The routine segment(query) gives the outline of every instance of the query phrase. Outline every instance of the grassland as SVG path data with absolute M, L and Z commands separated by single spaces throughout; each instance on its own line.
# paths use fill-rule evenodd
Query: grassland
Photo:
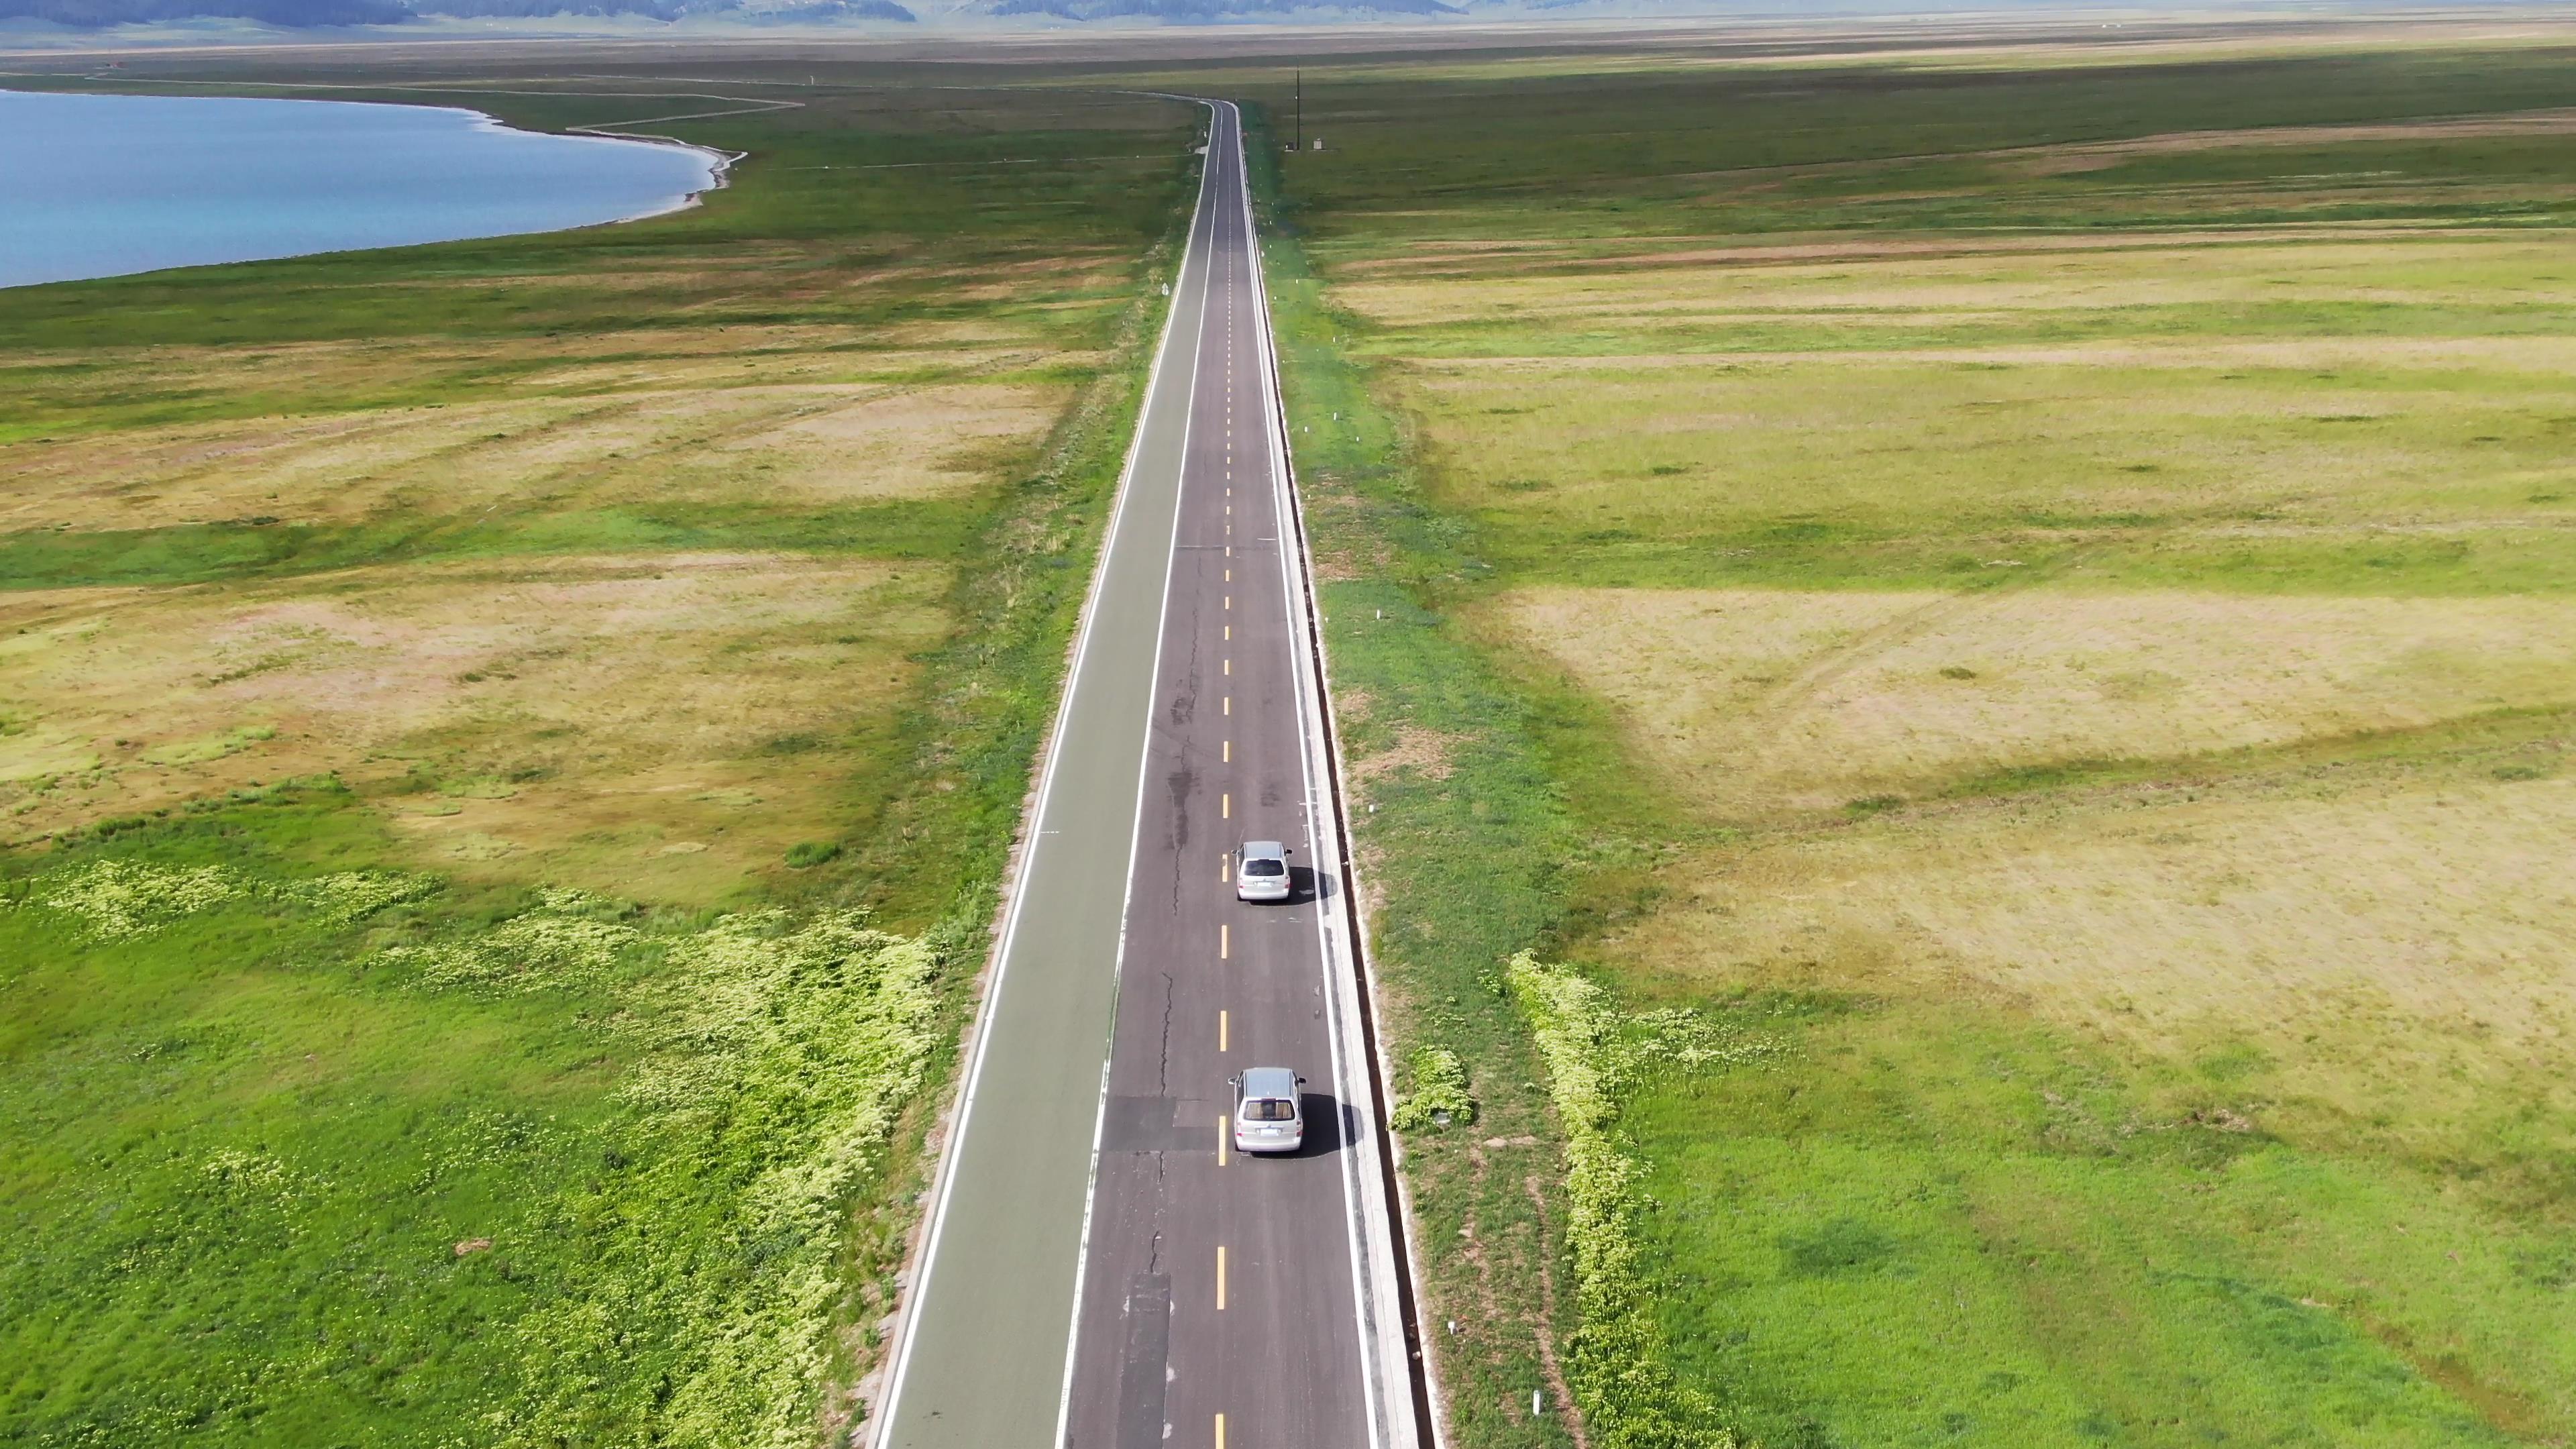
M 2534 46 L 2024 62 L 2009 53 L 1744 63 L 1674 55 L 1306 76 L 1306 126 L 1329 146 L 1282 166 L 1274 274 L 1319 538 L 1398 1038 L 1458 1051 L 1485 1116 L 1407 1143 L 1452 1402 L 1463 1442 L 1852 1444 L 2552 1443 L 2573 1432 L 2576 1103 L 2566 1092 L 2576 936 L 2563 874 L 2576 522 L 2564 445 L 2569 173 L 2554 143 L 2576 89 L 2568 51 Z M 1585 1365 L 1605 1331 L 1572 1306 L 1609 1262 L 1582 1213 L 1587 1077 L 1567 1091 L 1566 1041 L 1590 1042 L 1637 1195 L 1621 1208 L 1654 1322 L 1627 1380 Z M 1624 1018 L 1553 1005 L 1506 956 L 1533 948 L 1616 990 Z M 1589 1425 L 1527 1409 L 1570 1388 Z M 1552 1159 L 1569 1124 L 1577 1169 L 1569 1198 Z
M 792 110 L 653 126 L 748 156 L 699 209 L 622 227 L 22 289 L 0 296 L 0 426 L 14 483 L 0 520 L 0 1090 L 10 1247 L 0 1251 L 0 1438 L 29 1444 L 800 1443 L 848 1437 L 909 1224 L 920 1138 L 970 992 L 1001 868 L 1132 415 L 1144 349 L 1190 192 L 1192 109 L 1133 97 L 915 88 L 800 60 Z M 670 112 L 673 93 L 726 89 L 600 58 L 583 78 L 337 58 L 286 77 L 207 60 L 208 77 L 357 87 L 328 94 L 477 103 L 523 125 L 559 126 Z

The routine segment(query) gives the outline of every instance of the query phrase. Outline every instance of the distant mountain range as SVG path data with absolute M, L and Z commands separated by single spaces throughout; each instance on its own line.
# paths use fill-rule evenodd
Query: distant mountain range
M 746 27 L 856 23 L 1035 26 L 1108 22 L 1204 25 L 1244 21 L 1413 19 L 1471 15 L 1499 20 L 1570 14 L 1635 19 L 1720 15 L 1817 18 L 1908 14 L 2002 12 L 2032 14 L 2113 6 L 2121 0 L 0 0 L 0 29 L 30 21 L 80 29 L 226 20 L 293 29 L 391 26 L 453 18 L 531 22 L 610 18 L 670 23 L 686 21 Z M 2400 10 L 2408 0 L 2332 0 L 2328 8 Z M 2239 9 L 2281 12 L 2314 8 L 2308 0 L 2258 0 Z M 2562 0 L 2492 0 L 2502 10 L 2551 9 Z
M 95 28 L 121 24 L 158 22 L 215 16 L 246 19 L 288 27 L 378 24 L 408 19 L 412 13 L 386 0 L 0 0 L 0 19 L 33 19 L 80 28 Z
M 1391 15 L 1465 14 L 1463 7 L 1440 0 L 1366 0 L 1363 4 L 1344 0 L 1282 0 L 995 0 L 988 12 L 1000 16 L 1053 16 L 1080 21 L 1119 18 L 1153 18 L 1178 23 L 1208 23 L 1222 20 L 1277 17 L 1324 8 Z
M 916 23 L 921 17 L 899 0 L 0 0 L 0 23 L 34 21 L 80 29 L 204 20 L 236 20 L 284 28 L 388 26 L 441 18 L 542 20 L 587 17 L 632 17 L 666 22 L 702 18 L 742 25 L 806 25 L 839 21 Z M 1323 14 L 1343 19 L 1429 17 L 1495 8 L 1495 0 L 931 0 L 935 20 L 984 17 L 1030 21 L 1145 20 L 1187 25 Z M 1507 0 L 1512 9 L 1546 9 L 1587 0 Z
M 200 19 L 236 19 L 289 28 L 396 25 L 431 17 L 524 18 L 638 16 L 670 22 L 692 14 L 717 15 L 747 23 L 802 23 L 837 20 L 916 21 L 916 13 L 894 0 L 795 0 L 783 5 L 766 5 L 738 0 L 0 0 L 0 20 L 33 20 L 82 29 Z

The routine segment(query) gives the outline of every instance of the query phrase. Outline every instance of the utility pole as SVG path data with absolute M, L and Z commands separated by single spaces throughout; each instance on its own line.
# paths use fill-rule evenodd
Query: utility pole
M 1294 71 L 1295 81 L 1295 110 L 1296 120 L 1295 127 L 1296 143 L 1293 149 L 1301 153 L 1304 149 L 1302 126 L 1302 69 Z

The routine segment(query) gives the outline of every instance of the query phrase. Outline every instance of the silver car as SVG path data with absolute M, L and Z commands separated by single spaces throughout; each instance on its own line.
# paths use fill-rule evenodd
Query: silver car
M 1286 860 L 1287 848 L 1278 841 L 1246 841 L 1237 850 L 1235 877 L 1238 900 L 1248 902 L 1279 902 L 1288 900 L 1292 893 L 1291 876 Z
M 1303 1123 L 1300 1090 L 1305 1080 L 1286 1067 L 1249 1068 L 1233 1079 L 1235 1106 L 1232 1129 L 1234 1149 L 1243 1153 L 1296 1153 L 1302 1146 Z

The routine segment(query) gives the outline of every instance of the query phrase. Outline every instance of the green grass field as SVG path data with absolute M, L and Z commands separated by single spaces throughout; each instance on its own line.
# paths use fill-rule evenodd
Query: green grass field
M 1328 150 L 1260 158 L 1273 285 L 1403 1093 L 1425 1097 L 1404 1138 L 1451 1425 L 1465 1445 L 2514 1444 L 2576 1433 L 2576 1146 L 2567 840 L 2576 481 L 2566 460 L 2576 53 L 2549 37 L 2481 52 L 2403 36 L 2332 50 L 2232 43 L 1750 59 L 1711 48 L 1310 63 L 1305 122 Z M 564 126 L 653 112 L 652 99 L 503 92 L 680 89 L 794 98 L 801 109 L 653 127 L 752 154 L 705 208 L 635 226 L 12 291 L 0 303 L 0 430 L 17 480 L 0 519 L 0 1190 L 0 1436 L 32 1443 L 797 1443 L 848 1437 L 901 1250 L 926 1127 L 1116 465 L 1188 182 L 1191 110 L 1098 91 L 1076 67 L 941 75 L 1051 90 L 913 90 L 892 65 L 584 62 L 578 86 L 540 69 L 210 56 L 149 63 L 168 79 L 323 82 Z M 1157 81 L 1251 97 L 1277 122 L 1286 76 L 1267 63 Z
M 1328 148 L 1283 159 L 1272 277 L 1317 533 L 1398 1044 L 1458 1051 L 1483 1115 L 1407 1142 L 1460 1442 L 1570 1443 L 1556 1404 L 1570 1387 L 1596 1444 L 2549 1444 L 2573 1432 L 2576 1114 L 2563 1038 L 2576 962 L 2563 883 L 2575 490 L 2562 444 L 2571 331 L 2563 135 L 2576 51 L 2384 44 L 2302 54 L 2208 42 L 2148 60 L 2080 48 L 1748 62 L 1674 52 L 1306 69 L 1306 129 Z M 1503 964 L 1527 948 L 1613 988 L 1617 1009 L 1566 1006 Z M 1608 1149 L 1587 1146 L 1588 1093 L 1608 1089 Z
M 794 111 L 656 126 L 750 156 L 700 209 L 630 226 L 13 290 L 0 298 L 0 424 L 15 481 L 0 534 L 0 822 L 0 1114 L 11 1149 L 0 1172 L 0 1438 L 24 1444 L 788 1444 L 848 1440 L 920 1186 L 919 1143 L 942 1085 L 1129 424 L 1194 176 L 1195 109 L 1133 97 L 913 88 L 799 61 Z M 195 75 L 377 86 L 380 97 L 457 103 L 460 86 L 511 121 L 545 127 L 668 112 L 653 93 L 727 88 L 602 59 L 586 79 L 335 60 L 294 76 L 217 58 Z

